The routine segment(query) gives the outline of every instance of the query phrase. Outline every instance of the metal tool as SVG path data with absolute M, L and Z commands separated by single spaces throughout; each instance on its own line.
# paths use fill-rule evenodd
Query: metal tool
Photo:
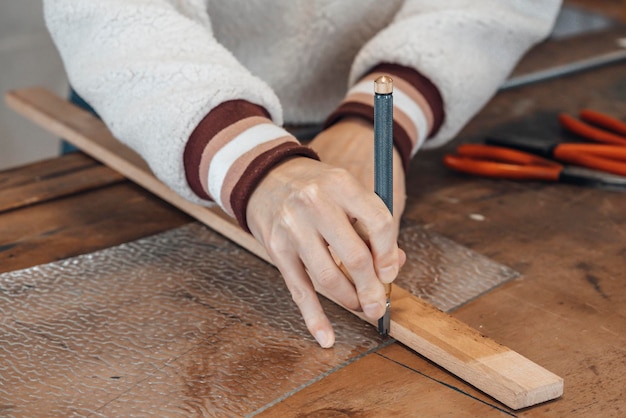
M 559 115 L 559 121 L 562 127 L 581 138 L 595 142 L 594 144 L 584 143 L 552 143 L 521 136 L 505 135 L 491 136 L 486 139 L 487 144 L 510 148 L 534 154 L 546 158 L 620 176 L 626 176 L 626 123 L 603 113 L 588 109 L 580 111 L 580 120 L 564 113 Z
M 374 134 L 375 192 L 383 201 L 391 213 L 393 213 L 393 81 L 391 77 L 384 75 L 377 78 L 374 82 Z M 388 335 L 390 327 L 390 306 L 391 284 L 385 284 L 386 298 L 386 307 L 385 314 L 378 320 L 378 330 L 381 335 Z
M 617 50 L 608 53 L 558 66 L 542 70 L 519 76 L 513 77 L 504 82 L 499 90 L 506 90 L 540 82 L 604 66 L 621 62 L 626 60 L 626 50 Z M 616 41 L 621 48 L 626 47 L 626 38 L 621 38 Z
M 617 190 L 626 190 L 626 177 L 611 174 L 601 171 L 575 166 L 565 165 L 545 158 L 509 148 L 497 146 L 480 144 L 465 144 L 458 147 L 456 155 L 449 154 L 444 157 L 444 162 L 449 168 L 466 173 L 482 176 L 520 180 L 537 180 L 561 182 L 582 185 L 595 186 Z
M 457 155 L 445 155 L 444 162 L 447 166 L 458 171 L 484 176 L 517 179 L 557 181 L 626 191 L 626 123 L 601 112 L 586 109 L 580 112 L 580 120 L 566 114 L 559 115 L 559 121 L 562 127 L 582 138 L 596 142 L 595 144 L 583 143 L 558 143 L 541 141 L 536 138 L 510 135 L 493 135 L 486 138 L 486 145 L 474 144 L 461 145 L 457 150 Z
M 583 167 L 598 171 L 626 177 L 626 146 L 577 143 L 547 143 L 538 141 L 534 139 L 521 136 L 506 135 L 488 136 L 485 142 L 490 145 L 514 149 L 565 163 Z

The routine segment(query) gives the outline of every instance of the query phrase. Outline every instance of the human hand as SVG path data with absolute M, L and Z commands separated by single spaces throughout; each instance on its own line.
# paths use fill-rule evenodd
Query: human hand
M 313 139 L 309 145 L 319 156 L 322 161 L 332 166 L 342 168 L 351 173 L 367 190 L 374 191 L 374 133 L 373 124 L 363 119 L 357 118 L 345 118 L 321 132 Z M 399 232 L 399 226 L 402 214 L 405 208 L 406 198 L 405 174 L 399 152 L 394 147 L 393 152 L 393 212 L 395 229 Z
M 382 201 L 371 190 L 366 189 L 349 171 L 306 158 L 298 157 L 286 161 L 271 170 L 252 193 L 247 208 L 247 222 L 251 232 L 263 245 L 282 275 L 311 333 L 322 347 L 332 347 L 335 337 L 330 322 L 324 313 L 315 290 L 315 285 L 347 308 L 363 312 L 370 319 L 375 321 L 384 315 L 386 298 L 383 283 L 394 281 L 406 255 L 397 247 L 397 233 L 392 216 Z M 335 261 L 333 255 L 338 258 L 351 279 L 344 274 Z

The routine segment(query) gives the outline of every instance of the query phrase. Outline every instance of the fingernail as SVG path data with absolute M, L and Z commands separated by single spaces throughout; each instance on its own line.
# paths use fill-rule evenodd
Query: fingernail
M 327 333 L 322 330 L 320 330 L 316 332 L 315 337 L 320 346 L 324 348 L 329 348 L 330 346 L 330 341 L 328 333 Z
M 381 305 L 378 303 L 373 303 L 363 307 L 363 310 L 366 315 L 370 318 L 375 319 L 379 318 L 382 314 L 380 313 L 381 311 Z
M 397 277 L 398 271 L 396 267 L 394 266 L 389 266 L 380 269 L 380 278 L 382 282 L 388 283 L 392 281 Z

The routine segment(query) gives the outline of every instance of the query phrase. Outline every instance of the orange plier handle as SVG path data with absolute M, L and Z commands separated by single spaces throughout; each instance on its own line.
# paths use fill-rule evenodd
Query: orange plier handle
M 616 145 L 626 146 L 626 123 L 603 113 L 588 109 L 584 109 L 579 114 L 580 120 L 564 113 L 559 115 L 559 121 L 562 127 L 573 133 L 591 141 Z
M 590 168 L 622 176 L 626 176 L 626 146 L 595 144 L 573 144 L 567 143 L 556 146 L 553 151 L 554 158 L 558 160 L 566 163 Z
M 618 119 L 603 113 L 589 109 L 584 109 L 579 114 L 579 120 L 565 113 L 559 114 L 559 122 L 563 128 L 585 139 L 607 145 L 590 145 L 564 144 L 557 146 L 554 150 L 554 157 L 558 159 L 569 163 L 592 168 L 619 175 L 626 176 L 626 123 Z
M 458 147 L 456 155 L 449 154 L 444 157 L 444 162 L 446 166 L 454 170 L 470 174 L 498 178 L 534 180 L 541 180 L 558 181 L 563 168 L 562 164 L 524 152 L 502 147 L 478 144 L 463 144 Z

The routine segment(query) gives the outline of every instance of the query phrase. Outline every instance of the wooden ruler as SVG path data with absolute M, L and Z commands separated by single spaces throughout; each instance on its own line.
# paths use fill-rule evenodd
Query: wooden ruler
M 392 295 L 390 336 L 511 408 L 520 409 L 560 397 L 563 392 L 563 379 L 512 350 L 484 336 L 466 324 L 439 310 L 394 284 Z M 207 208 L 191 203 L 175 193 L 155 177 L 146 164 L 138 155 L 115 139 L 102 121 L 43 88 L 29 88 L 8 92 L 5 97 L 7 105 L 52 133 L 69 141 L 91 156 L 119 172 L 128 178 L 266 261 L 272 263 L 266 252 L 253 236 L 245 232 L 229 217 L 218 208 Z M 376 321 L 369 321 L 361 313 L 349 311 L 374 325 Z M 321 291 L 317 291 L 323 295 L 336 302 Z

